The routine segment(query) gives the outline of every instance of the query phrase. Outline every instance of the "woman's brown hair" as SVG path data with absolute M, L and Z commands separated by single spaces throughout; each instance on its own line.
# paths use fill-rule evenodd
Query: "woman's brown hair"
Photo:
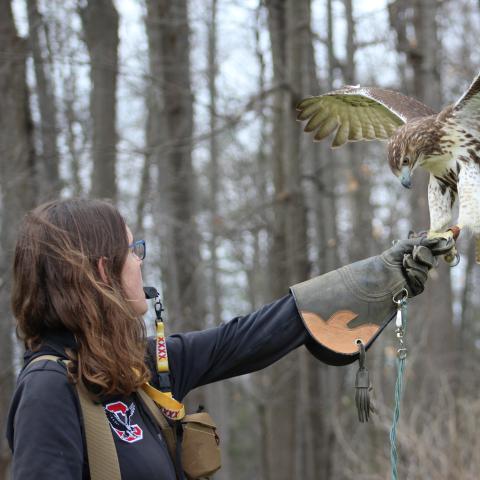
M 70 199 L 48 202 L 29 212 L 22 221 L 15 250 L 13 275 L 12 308 L 17 321 L 18 331 L 27 348 L 36 350 L 49 331 L 67 330 L 75 336 L 77 347 L 69 372 L 72 379 L 76 382 L 80 377 L 90 389 L 101 396 L 132 393 L 150 378 L 145 362 L 145 327 L 142 319 L 136 316 L 125 297 L 121 282 L 121 274 L 128 252 L 127 231 L 125 221 L 115 207 L 107 202 L 98 200 Z M 108 283 L 103 282 L 98 267 L 100 258 L 103 258 Z

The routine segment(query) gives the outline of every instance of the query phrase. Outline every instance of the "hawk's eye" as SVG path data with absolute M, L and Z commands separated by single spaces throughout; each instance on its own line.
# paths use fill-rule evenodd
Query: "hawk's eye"
M 410 162 L 409 157 L 404 157 L 402 161 L 402 165 L 404 166 L 409 164 Z

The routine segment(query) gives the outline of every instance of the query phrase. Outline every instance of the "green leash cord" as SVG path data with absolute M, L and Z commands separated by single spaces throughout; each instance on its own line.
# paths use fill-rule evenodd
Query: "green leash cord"
M 404 338 L 406 333 L 407 321 L 407 302 L 408 294 L 405 289 L 400 293 L 404 293 L 404 296 L 398 299 L 394 296 L 393 301 L 397 304 L 396 327 L 395 333 L 399 343 L 399 347 L 397 351 L 397 377 L 395 387 L 395 406 L 391 430 L 390 429 L 391 458 L 391 476 L 392 480 L 398 480 L 398 476 L 397 467 L 398 457 L 396 444 L 397 440 L 397 427 L 400 414 L 400 409 L 403 387 L 403 380 L 406 362 L 407 352 L 406 346 L 404 342 Z

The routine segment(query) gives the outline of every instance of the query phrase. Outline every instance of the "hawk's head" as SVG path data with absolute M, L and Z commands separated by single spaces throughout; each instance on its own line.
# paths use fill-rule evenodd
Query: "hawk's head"
M 414 171 L 417 166 L 422 164 L 423 160 L 430 156 L 436 154 L 437 142 L 432 136 L 438 136 L 438 134 L 431 124 L 429 116 L 411 121 L 397 129 L 393 134 L 390 139 L 388 147 L 388 159 L 391 170 L 400 180 L 403 186 L 407 188 L 411 188 L 411 178 Z

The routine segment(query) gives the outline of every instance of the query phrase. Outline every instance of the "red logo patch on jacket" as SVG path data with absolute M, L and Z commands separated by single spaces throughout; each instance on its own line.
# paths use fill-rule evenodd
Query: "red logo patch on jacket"
M 130 443 L 137 442 L 143 438 L 143 430 L 136 424 L 131 423 L 135 410 L 135 403 L 132 402 L 128 408 L 123 402 L 117 401 L 119 402 L 110 403 L 104 406 L 105 411 L 111 427 L 121 440 Z

